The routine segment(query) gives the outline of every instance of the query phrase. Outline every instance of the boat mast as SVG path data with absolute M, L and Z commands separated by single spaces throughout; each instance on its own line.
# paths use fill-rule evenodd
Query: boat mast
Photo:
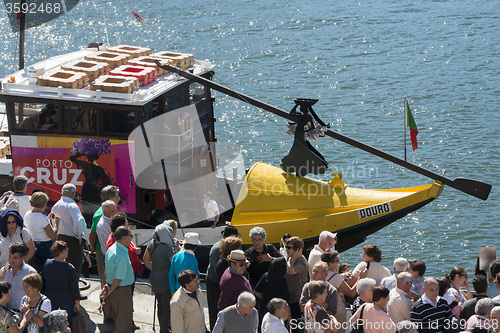
M 26 0 L 20 0 L 20 13 L 19 11 L 20 19 L 20 28 L 19 49 L 19 70 L 25 69 L 24 68 L 24 54 L 25 34 L 25 14 L 23 10 L 23 8 L 27 7 L 22 5 L 26 4 Z

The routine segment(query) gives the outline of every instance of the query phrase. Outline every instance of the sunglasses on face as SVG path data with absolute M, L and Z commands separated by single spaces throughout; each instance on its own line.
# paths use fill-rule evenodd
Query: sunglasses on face
M 285 248 L 291 250 L 289 249 L 293 249 L 293 246 L 285 246 Z

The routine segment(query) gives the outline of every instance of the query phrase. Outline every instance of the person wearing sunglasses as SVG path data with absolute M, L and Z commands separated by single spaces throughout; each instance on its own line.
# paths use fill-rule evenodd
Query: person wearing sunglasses
M 287 271 L 285 276 L 289 291 L 290 310 L 292 319 L 300 320 L 302 314 L 299 303 L 303 287 L 308 281 L 308 274 L 309 270 L 308 261 L 302 253 L 304 247 L 304 243 L 302 239 L 298 237 L 292 237 L 286 240 L 286 246 L 285 244 L 287 259 Z
M 232 250 L 228 258 L 230 265 L 223 274 L 220 283 L 220 288 L 221 292 L 218 304 L 218 310 L 221 311 L 228 307 L 237 303 L 238 295 L 245 291 L 253 293 L 251 285 L 244 275 L 246 268 L 246 260 L 244 252 L 241 250 Z
M 472 295 L 470 286 L 467 280 L 467 272 L 464 268 L 460 267 L 454 267 L 451 271 L 449 275 L 446 275 L 451 285 L 448 291 L 452 296 L 456 296 L 458 300 L 459 305 L 462 306 L 466 301 L 471 299 Z M 461 287 L 466 287 L 466 293 L 461 291 Z

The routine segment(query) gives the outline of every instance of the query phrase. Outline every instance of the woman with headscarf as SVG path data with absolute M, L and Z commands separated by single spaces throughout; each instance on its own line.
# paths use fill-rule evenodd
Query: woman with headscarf
M 281 257 L 273 260 L 270 265 L 268 272 L 263 275 L 257 284 L 254 291 L 255 295 L 260 298 L 259 307 L 259 322 L 261 323 L 264 316 L 267 311 L 267 305 L 272 298 L 280 298 L 289 302 L 289 294 L 288 285 L 285 276 L 287 269 L 287 263 L 285 258 Z
M 174 254 L 175 242 L 172 236 L 172 229 L 166 222 L 156 226 L 152 239 L 148 244 L 143 259 L 145 266 L 151 270 L 150 277 L 151 286 L 158 303 L 158 316 L 160 324 L 160 333 L 168 332 L 170 325 L 170 300 L 172 295 L 168 281 L 171 261 Z
M 60 332 L 65 333 L 70 333 L 69 325 L 67 317 L 67 314 L 65 310 L 55 310 L 43 316 L 43 322 L 44 320 L 43 332 L 48 333 Z
M 25 262 L 28 262 L 33 256 L 36 250 L 34 242 L 33 242 L 31 233 L 23 226 L 23 219 L 17 210 L 8 208 L 0 213 L 0 231 L 1 235 L 0 240 L 0 266 L 4 266 L 8 262 L 9 247 L 11 244 L 18 243 L 22 243 L 26 245 L 28 249 L 28 254 L 26 255 Z

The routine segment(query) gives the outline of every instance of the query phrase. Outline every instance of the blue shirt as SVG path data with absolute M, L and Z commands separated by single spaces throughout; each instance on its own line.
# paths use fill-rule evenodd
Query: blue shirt
M 199 278 L 198 262 L 193 252 L 189 250 L 185 250 L 177 253 L 173 256 L 169 273 L 169 279 L 170 289 L 173 295 L 176 290 L 180 288 L 177 278 L 178 274 L 182 271 L 188 269 L 195 272 Z
M 119 286 L 126 286 L 134 284 L 134 275 L 133 270 L 128 253 L 128 249 L 117 241 L 107 250 L 105 257 L 106 278 L 106 282 L 111 286 L 115 278 L 121 280 Z

